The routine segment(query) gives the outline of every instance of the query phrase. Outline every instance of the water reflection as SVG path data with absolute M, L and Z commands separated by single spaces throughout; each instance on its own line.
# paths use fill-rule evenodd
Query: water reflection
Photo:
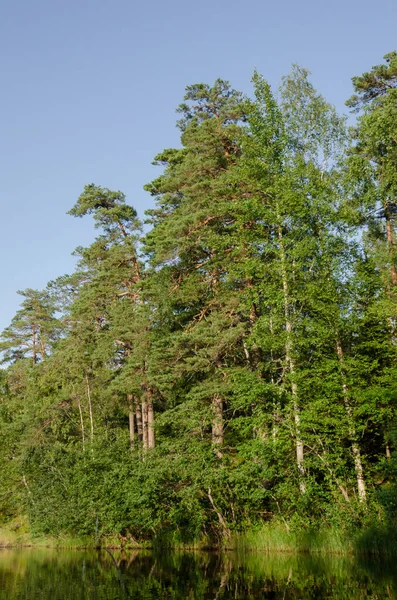
M 71 599 L 120 600 L 128 599 L 141 600 L 171 600 L 285 599 L 333 598 L 351 600 L 397 598 L 397 569 L 393 560 L 388 562 L 364 559 L 294 555 L 191 553 L 138 551 L 125 553 L 115 552 L 88 552 L 24 549 L 22 550 L 0 550 L 0 597 L 9 600 L 67 600 Z

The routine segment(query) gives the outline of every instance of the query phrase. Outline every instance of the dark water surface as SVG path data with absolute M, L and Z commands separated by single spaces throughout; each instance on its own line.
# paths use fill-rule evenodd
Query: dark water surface
M 397 599 L 397 560 L 384 560 L 297 555 L 238 554 L 194 553 L 132 551 L 124 553 L 66 551 L 62 550 L 20 549 L 16 550 L 0 550 L 0 600 L 122 600 L 129 599 L 162 600 L 279 599 L 296 599 L 305 600 L 310 598 L 363 599 Z

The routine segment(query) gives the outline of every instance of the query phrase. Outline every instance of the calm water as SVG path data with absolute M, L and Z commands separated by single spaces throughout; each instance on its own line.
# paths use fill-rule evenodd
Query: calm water
M 310 598 L 365 599 L 397 599 L 397 560 L 386 562 L 327 557 L 318 557 L 253 554 L 246 555 L 206 553 L 161 553 L 140 552 L 118 553 L 39 550 L 0 550 L 0 600 L 114 600 L 135 599 L 139 600 L 252 599 L 296 599 L 305 600 Z

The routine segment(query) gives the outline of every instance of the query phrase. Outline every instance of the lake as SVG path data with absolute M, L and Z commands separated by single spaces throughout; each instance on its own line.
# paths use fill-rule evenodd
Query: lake
M 386 560 L 346 557 L 249 553 L 177 552 L 166 550 L 154 552 L 146 551 L 111 552 L 101 551 L 75 551 L 40 549 L 2 549 L 0 553 L 0 598 L 10 600 L 124 600 L 129 598 L 139 600 L 184 600 L 297 599 L 301 600 L 331 598 L 351 600 L 360 599 L 397 599 L 397 559 Z

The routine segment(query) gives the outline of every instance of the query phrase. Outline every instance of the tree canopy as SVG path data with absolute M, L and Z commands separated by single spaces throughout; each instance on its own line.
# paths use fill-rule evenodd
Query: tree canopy
M 89 246 L 75 249 L 79 261 L 75 273 L 61 276 L 42 291 L 23 290 L 21 307 L 1 336 L 0 409 L 1 450 L 0 515 L 5 523 L 25 516 L 33 534 L 118 536 L 123 540 L 161 539 L 171 543 L 230 539 L 234 533 L 274 520 L 288 527 L 338 527 L 345 530 L 370 523 L 396 524 L 396 292 L 395 222 L 397 189 L 397 53 L 385 55 L 386 63 L 352 79 L 355 95 L 346 103 L 359 114 L 355 127 L 348 131 L 345 118 L 313 87 L 308 70 L 295 65 L 276 93 L 261 74 L 254 72 L 252 98 L 234 90 L 226 80 L 190 85 L 179 108 L 180 147 L 164 149 L 153 159 L 163 172 L 145 187 L 153 201 L 146 213 L 146 231 L 123 193 L 92 184 L 86 186 L 69 213 L 73 217 L 92 218 L 99 233 Z

